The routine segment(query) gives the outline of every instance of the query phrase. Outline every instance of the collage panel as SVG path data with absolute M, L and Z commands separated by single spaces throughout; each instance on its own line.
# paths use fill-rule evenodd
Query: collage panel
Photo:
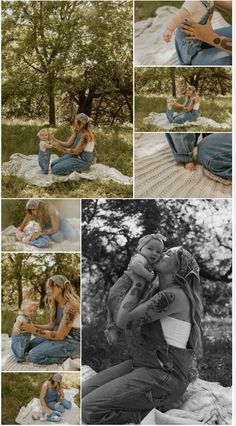
M 143 1 L 135 0 L 135 66 L 174 66 L 178 65 L 199 66 L 232 66 L 232 1 L 200 1 L 196 0 L 184 1 L 166 0 L 156 1 Z
M 2 350 L 1 365 L 2 371 L 26 372 L 31 371 L 80 371 L 80 254 L 56 253 L 39 254 L 31 253 L 3 253 L 2 258 Z
M 229 198 L 232 196 L 232 133 L 151 133 L 135 133 L 134 144 L 135 159 L 134 160 L 135 168 L 134 193 L 137 198 Z
M 57 2 L 53 1 L 32 1 L 23 0 L 10 2 L 2 1 L 2 55 L 3 59 L 2 110 L 2 193 L 4 198 L 31 198 L 33 193 L 35 198 L 64 198 L 116 197 L 133 198 L 132 178 L 133 170 L 132 158 L 133 118 L 133 1 L 78 1 L 70 0 Z
M 135 131 L 140 132 L 154 131 L 159 132 L 165 131 L 176 132 L 182 131 L 187 132 L 201 131 L 202 132 L 232 132 L 232 71 L 230 67 L 160 67 L 135 68 Z
M 57 423 L 69 425 L 76 425 L 80 424 L 80 375 L 77 373 L 55 373 L 46 372 L 42 373 L 14 373 L 16 374 L 6 373 L 2 373 L 2 424 L 16 424 L 25 425 L 44 424 L 49 425 L 53 423 Z
M 191 424 L 196 421 L 203 423 L 206 413 L 214 421 L 211 415 L 213 407 L 217 419 L 224 418 L 225 424 L 230 424 L 232 413 L 232 325 L 231 321 L 232 309 L 232 200 L 188 199 L 156 199 L 110 200 L 82 200 L 82 252 L 83 256 L 82 271 L 82 362 L 83 366 L 82 385 L 82 422 L 86 424 L 184 424 Z
M 27 200 L 23 199 L 2 199 L 2 251 L 15 252 L 76 252 L 80 251 L 80 200 L 76 199 L 37 199 L 31 198 Z

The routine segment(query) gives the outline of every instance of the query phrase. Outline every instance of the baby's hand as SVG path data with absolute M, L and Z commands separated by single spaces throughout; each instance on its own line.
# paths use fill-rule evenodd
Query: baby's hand
M 13 329 L 15 335 L 17 336 L 19 335 L 21 331 L 20 326 L 21 322 L 18 322 L 14 324 Z
M 164 41 L 168 43 L 169 42 L 171 41 L 172 35 L 172 31 L 168 29 L 167 28 L 163 34 L 163 37 Z

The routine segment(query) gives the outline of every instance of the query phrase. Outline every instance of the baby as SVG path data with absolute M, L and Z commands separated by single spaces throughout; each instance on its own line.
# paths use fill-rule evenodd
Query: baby
M 50 139 L 50 135 L 47 129 L 41 129 L 37 134 L 40 140 L 39 145 L 39 150 L 38 159 L 39 165 L 41 169 L 44 174 L 48 174 L 49 173 L 49 169 L 51 154 L 51 148 L 53 148 L 53 143 Z
M 38 307 L 38 303 L 30 299 L 24 299 L 21 305 L 21 309 L 16 319 L 12 330 L 12 334 L 11 339 L 12 339 L 11 348 L 18 363 L 27 363 L 25 355 L 28 346 L 31 339 L 31 333 L 21 332 L 19 326 L 20 322 L 30 323 L 32 318 L 36 312 Z
M 34 234 L 40 232 L 41 229 L 40 224 L 35 221 L 32 220 L 26 225 L 23 232 L 22 231 L 23 236 L 20 238 L 23 243 L 28 243 L 33 235 Z
M 51 414 L 48 415 L 39 408 L 35 408 L 32 412 L 32 419 L 35 420 L 45 421 L 58 422 L 61 420 L 61 413 L 58 411 L 54 409 L 55 410 L 52 410 Z
M 181 25 L 187 19 L 203 25 L 206 24 L 208 17 L 213 14 L 214 5 L 214 1 L 202 1 L 194 0 L 192 1 L 185 1 L 184 3 L 178 12 L 171 20 L 168 24 L 163 34 L 163 38 L 167 43 L 171 41 L 172 35 L 175 29 Z M 182 32 L 183 38 L 183 58 L 184 64 L 191 64 L 191 58 L 195 55 L 201 50 L 203 42 L 199 40 L 190 40 L 186 39 L 187 35 Z
M 127 269 L 124 273 L 112 287 L 109 292 L 107 307 L 107 327 L 105 331 L 105 334 L 109 344 L 113 344 L 118 340 L 121 330 L 116 325 L 117 316 L 122 302 L 132 284 L 132 279 L 142 277 L 149 285 L 143 295 L 142 300 L 143 301 L 155 291 L 159 285 L 158 277 L 155 275 L 154 268 L 155 263 L 158 262 L 162 255 L 164 248 L 164 242 L 166 238 L 160 234 L 150 234 L 144 236 L 139 240 L 137 249 L 138 253 L 134 255 L 131 259 Z M 132 274 L 132 278 L 130 276 L 130 271 Z

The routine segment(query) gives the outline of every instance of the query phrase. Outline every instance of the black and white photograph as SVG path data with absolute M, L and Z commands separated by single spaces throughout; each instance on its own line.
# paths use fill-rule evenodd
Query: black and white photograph
M 202 424 L 206 423 L 215 424 L 231 424 L 232 408 L 231 390 L 232 370 L 231 282 L 232 278 L 232 209 L 231 200 L 190 199 L 108 200 L 94 200 L 82 200 L 82 360 L 83 368 L 82 391 L 82 421 L 86 424 Z

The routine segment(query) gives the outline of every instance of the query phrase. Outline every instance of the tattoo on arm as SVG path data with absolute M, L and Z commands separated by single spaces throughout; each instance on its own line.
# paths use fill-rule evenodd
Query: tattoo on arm
M 75 308 L 71 307 L 71 308 L 67 310 L 65 315 L 66 325 L 68 325 L 74 321 L 76 314 L 77 313 Z
M 37 334 L 44 336 L 46 333 L 46 331 L 38 328 L 36 328 L 35 331 Z
M 129 312 L 133 310 L 135 308 L 136 304 L 132 302 L 127 302 L 123 305 L 123 309 L 129 311 Z
M 140 299 L 142 295 L 142 284 L 140 283 L 136 283 L 135 287 L 131 289 L 130 294 L 130 295 L 135 296 L 140 300 Z
M 50 337 L 53 339 L 57 338 L 56 337 L 56 333 L 57 332 L 54 331 L 50 332 Z
M 162 313 L 167 311 L 170 305 L 174 302 L 175 298 L 175 294 L 173 292 L 167 291 L 162 291 L 156 295 L 148 302 L 143 315 L 140 319 L 140 323 L 142 324 L 154 321 L 154 317 L 152 313 L 158 313 L 156 314 Z
M 221 45 L 222 48 L 230 52 L 232 52 L 232 40 L 228 38 L 222 38 L 224 39 L 218 38 L 218 37 L 213 40 L 213 43 L 217 45 Z

